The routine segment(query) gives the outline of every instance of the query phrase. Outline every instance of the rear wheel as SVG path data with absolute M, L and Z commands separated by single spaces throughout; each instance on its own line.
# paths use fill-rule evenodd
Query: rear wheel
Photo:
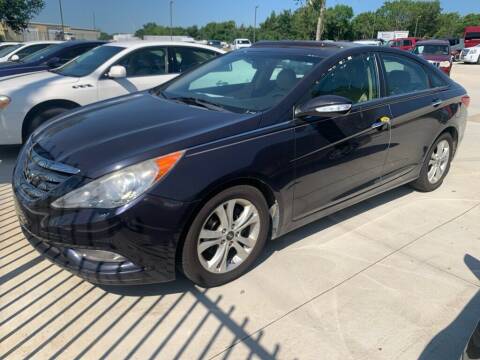
M 201 286 L 208 287 L 217 286 L 232 281 L 248 271 L 261 252 L 266 242 L 269 233 L 270 221 L 267 202 L 260 191 L 253 187 L 241 185 L 233 187 L 218 194 L 211 199 L 204 205 L 195 218 L 187 234 L 182 252 L 181 263 L 181 269 L 186 276 L 195 283 Z
M 422 167 L 419 178 L 410 184 L 415 188 L 415 189 L 424 192 L 432 191 L 440 187 L 450 168 L 451 161 L 453 154 L 453 139 L 449 133 L 444 133 L 438 137 L 428 154 Z
M 35 115 L 33 117 L 28 123 L 25 128 L 23 134 L 23 141 L 24 143 L 33 132 L 35 130 L 41 125 L 45 123 L 53 118 L 58 115 L 71 109 L 67 107 L 54 107 L 41 111 Z

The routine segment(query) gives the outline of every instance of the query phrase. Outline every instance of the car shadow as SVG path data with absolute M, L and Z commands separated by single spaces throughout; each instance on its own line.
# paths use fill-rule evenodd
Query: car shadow
M 430 359 L 441 360 L 460 359 L 471 335 L 480 318 L 480 291 L 477 292 L 452 322 L 431 339 L 420 355 L 419 360 L 432 360 Z M 476 277 L 480 282 L 480 261 L 476 258 L 468 254 L 464 255 L 464 262 L 467 267 Z
M 368 211 L 376 207 L 396 200 L 411 193 L 413 190 L 407 186 L 402 186 L 352 206 L 343 210 L 295 230 L 277 239 L 268 242 L 263 253 L 257 261 L 252 269 L 260 265 L 274 253 L 280 251 L 305 238 L 316 233 L 323 231 L 344 221 Z M 135 285 L 116 285 L 108 286 L 102 285 L 101 288 L 106 291 L 126 296 L 154 296 L 180 293 L 197 289 L 191 282 L 184 278 L 181 274 L 177 273 L 177 281 L 161 284 Z

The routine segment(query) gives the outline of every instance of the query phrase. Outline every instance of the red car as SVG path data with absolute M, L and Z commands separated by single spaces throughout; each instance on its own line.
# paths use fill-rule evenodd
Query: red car
M 424 40 L 416 43 L 416 45 L 412 52 L 417 55 L 423 58 L 429 62 L 433 65 L 439 68 L 448 75 L 450 76 L 452 65 L 452 56 L 450 52 L 450 43 L 445 40 Z
M 400 38 L 393 40 L 389 41 L 388 46 L 401 49 L 402 50 L 409 51 L 413 49 L 418 41 L 422 40 L 421 39 L 414 37 L 408 37 L 406 38 Z
M 465 28 L 464 36 L 464 40 L 465 48 L 468 48 L 473 47 L 480 44 L 480 26 L 469 26 Z

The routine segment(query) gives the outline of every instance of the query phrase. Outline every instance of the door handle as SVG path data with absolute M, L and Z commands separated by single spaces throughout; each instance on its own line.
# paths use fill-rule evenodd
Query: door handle
M 440 99 L 435 99 L 434 101 L 433 99 L 432 105 L 433 107 L 437 107 L 441 105 L 444 102 Z
M 371 125 L 371 128 L 374 129 L 380 128 L 389 123 L 390 122 L 390 118 L 387 116 L 382 116 L 379 120 Z

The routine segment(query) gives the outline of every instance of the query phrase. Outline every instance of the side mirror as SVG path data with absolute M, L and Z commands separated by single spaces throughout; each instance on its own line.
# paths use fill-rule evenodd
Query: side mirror
M 325 95 L 314 98 L 299 106 L 295 110 L 295 116 L 298 117 L 316 116 L 317 117 L 334 117 L 346 114 L 351 110 L 352 105 L 352 101 L 344 97 L 333 95 Z
M 46 65 L 51 68 L 59 67 L 61 65 L 60 62 L 60 58 L 58 57 L 54 57 L 50 59 L 46 62 Z
M 15 62 L 19 61 L 20 59 L 20 57 L 16 54 L 12 55 L 9 59 L 10 61 Z
M 123 66 L 119 65 L 115 65 L 111 67 L 107 75 L 109 78 L 114 79 L 126 78 L 127 74 L 126 68 Z

